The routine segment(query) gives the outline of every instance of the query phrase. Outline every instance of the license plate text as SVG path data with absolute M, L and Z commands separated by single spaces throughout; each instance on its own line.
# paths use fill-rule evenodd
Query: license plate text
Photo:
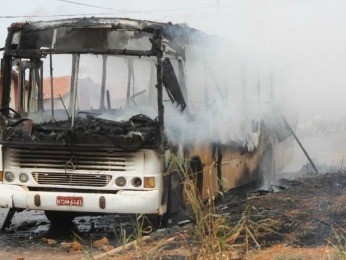
M 56 203 L 59 206 L 83 206 L 83 197 L 75 197 L 61 196 L 57 196 Z

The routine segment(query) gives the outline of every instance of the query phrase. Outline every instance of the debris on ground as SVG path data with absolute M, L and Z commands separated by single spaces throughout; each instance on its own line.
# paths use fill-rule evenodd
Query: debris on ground
M 245 236 L 239 235 L 233 252 L 225 252 L 225 258 L 221 257 L 220 259 L 271 259 L 275 258 L 294 259 L 343 259 L 333 257 L 338 254 L 346 256 L 345 238 L 346 222 L 346 173 L 334 173 L 332 174 L 322 174 L 305 177 L 293 180 L 281 180 L 274 184 L 285 188 L 262 190 L 248 193 L 246 197 L 242 196 L 226 201 L 224 205 L 220 203 L 217 207 L 222 209 L 222 214 L 228 214 L 230 227 L 238 224 L 240 218 L 244 215 L 244 211 L 248 210 L 248 221 L 258 224 L 258 233 L 254 233 L 254 240 L 248 238 L 248 248 L 240 248 L 244 243 Z M 167 259 L 187 259 L 196 257 L 200 249 L 194 235 L 194 223 L 187 221 L 185 225 L 177 225 L 170 228 L 169 232 L 164 235 L 154 232 L 151 236 L 150 243 L 145 243 L 142 248 L 123 250 L 119 251 L 117 257 L 126 257 L 123 259 L 137 259 L 144 256 L 155 257 Z

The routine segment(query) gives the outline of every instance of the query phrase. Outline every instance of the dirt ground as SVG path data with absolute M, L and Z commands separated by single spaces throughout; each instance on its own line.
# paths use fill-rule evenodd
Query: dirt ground
M 184 259 L 248 259 L 261 260 L 272 259 L 276 260 L 321 259 L 346 259 L 346 172 L 339 172 L 330 174 L 314 174 L 290 180 L 282 179 L 264 190 L 259 190 L 245 194 L 227 194 L 216 204 L 217 210 L 216 218 L 226 219 L 229 227 L 234 228 L 242 224 L 242 229 L 238 232 L 228 233 L 237 237 L 224 239 L 224 250 L 220 250 L 221 247 L 215 247 L 212 254 L 206 254 L 201 239 L 196 233 L 196 223 L 192 221 L 185 223 L 179 223 L 168 228 L 158 230 L 147 235 L 133 235 L 138 240 L 131 243 L 124 242 L 121 246 L 103 241 L 97 246 L 87 245 L 80 241 L 76 245 L 68 247 L 53 243 L 50 247 L 46 244 L 50 242 L 42 240 L 40 245 L 33 250 L 26 250 L 11 252 L 0 250 L 0 259 L 45 259 L 53 257 L 57 260 L 62 259 Z M 94 250 L 90 249 L 94 246 Z
M 195 223 L 191 223 L 181 226 L 176 226 L 167 230 L 160 230 L 152 234 L 143 241 L 139 239 L 139 244 L 132 245 L 127 249 L 120 248 L 95 256 L 98 259 L 236 259 L 249 259 L 260 260 L 275 259 L 279 260 L 332 259 L 346 259 L 346 174 L 340 172 L 331 174 L 313 174 L 292 180 L 282 179 L 268 189 L 249 193 L 245 196 L 230 195 L 232 199 L 226 198 L 226 205 L 221 201 L 218 205 L 220 215 L 226 215 L 230 225 L 237 226 L 246 211 L 247 224 L 253 236 L 249 235 L 246 242 L 246 235 L 239 233 L 234 245 L 220 254 L 217 249 L 214 254 L 207 256 L 202 252 L 203 248 L 195 233 Z

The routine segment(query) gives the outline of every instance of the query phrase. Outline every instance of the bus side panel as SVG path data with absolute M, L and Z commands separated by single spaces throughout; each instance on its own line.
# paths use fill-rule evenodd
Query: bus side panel
M 217 158 L 213 150 L 213 146 L 210 144 L 197 144 L 190 147 L 189 154 L 189 158 L 192 159 L 196 158 L 200 159 L 202 165 L 203 183 L 203 188 L 201 192 L 202 198 L 206 199 L 218 192 L 218 179 L 216 163 Z
M 223 190 L 228 190 L 244 184 L 247 180 L 245 179 L 247 178 L 245 170 L 245 166 L 246 158 L 237 154 L 234 154 L 233 158 L 228 159 L 230 160 L 224 161 L 222 163 L 222 168 L 221 166 L 222 174 L 222 186 Z
M 214 163 L 213 163 L 203 167 L 203 185 L 202 198 L 205 199 L 212 197 L 215 194 L 219 191 L 218 184 L 218 180 L 216 164 Z

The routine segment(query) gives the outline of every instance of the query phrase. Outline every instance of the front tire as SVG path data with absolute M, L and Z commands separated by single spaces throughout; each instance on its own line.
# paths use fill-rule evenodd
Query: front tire
M 64 224 L 68 224 L 72 222 L 76 216 L 74 213 L 61 211 L 45 211 L 45 214 L 47 218 L 53 225 Z
M 169 177 L 169 181 L 168 212 L 168 218 L 175 222 L 188 219 L 193 219 L 195 214 L 194 213 L 191 206 L 192 203 L 202 204 L 203 178 L 203 167 L 200 158 L 193 158 L 184 172 L 178 170 L 174 170 L 170 172 Z

